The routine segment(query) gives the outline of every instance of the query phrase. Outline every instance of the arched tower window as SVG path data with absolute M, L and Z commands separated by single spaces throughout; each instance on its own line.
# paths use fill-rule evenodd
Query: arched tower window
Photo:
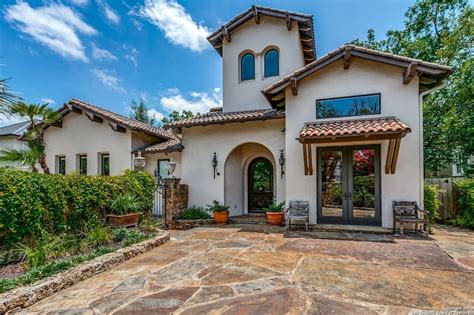
M 264 58 L 264 77 L 268 77 L 277 76 L 279 75 L 279 54 L 277 50 L 275 49 L 270 49 L 265 53 Z
M 252 53 L 245 53 L 241 58 L 241 81 L 250 80 L 255 79 L 255 59 Z

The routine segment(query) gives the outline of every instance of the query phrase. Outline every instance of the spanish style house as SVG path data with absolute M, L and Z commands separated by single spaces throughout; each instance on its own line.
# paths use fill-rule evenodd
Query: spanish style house
M 231 20 L 209 36 L 208 40 L 223 59 L 223 108 L 212 108 L 209 113 L 165 125 L 163 129 L 146 125 L 78 100 L 72 100 L 61 109 L 63 120 L 45 130 L 48 162 L 55 165 L 57 173 L 80 171 L 87 174 L 116 174 L 132 166 L 133 156 L 139 151 L 146 159 L 146 168 L 151 172 L 156 169 L 165 177 L 167 161 L 172 158 L 176 164 L 176 176 L 189 186 L 189 205 L 205 205 L 216 199 L 229 205 L 231 216 L 258 213 L 273 200 L 300 200 L 309 202 L 311 224 L 332 223 L 392 226 L 392 200 L 411 200 L 423 203 L 423 121 L 422 104 L 423 96 L 441 87 L 451 71 L 449 67 L 346 44 L 317 59 L 312 16 L 257 6 L 253 6 Z

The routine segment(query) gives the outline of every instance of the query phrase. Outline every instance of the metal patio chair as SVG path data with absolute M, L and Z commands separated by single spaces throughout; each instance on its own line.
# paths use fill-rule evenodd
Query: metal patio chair
M 307 201 L 290 201 L 289 203 L 289 207 L 285 210 L 286 220 L 286 229 L 290 229 L 291 227 L 291 222 L 292 220 L 296 220 L 305 221 L 305 227 L 307 232 L 309 228 L 309 202 Z

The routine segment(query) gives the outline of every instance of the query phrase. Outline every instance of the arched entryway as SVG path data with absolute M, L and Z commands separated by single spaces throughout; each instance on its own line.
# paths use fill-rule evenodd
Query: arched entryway
M 236 216 L 261 211 L 261 209 L 267 205 L 267 201 L 271 202 L 276 197 L 276 181 L 275 177 L 276 167 L 274 156 L 270 150 L 264 145 L 257 143 L 243 143 L 234 148 L 227 156 L 224 167 L 224 201 L 230 208 L 230 216 Z
M 273 190 L 274 182 L 273 165 L 266 157 L 256 157 L 249 163 L 247 176 L 248 212 L 251 213 L 256 213 L 263 212 L 265 207 L 271 204 L 274 196 L 274 188 Z

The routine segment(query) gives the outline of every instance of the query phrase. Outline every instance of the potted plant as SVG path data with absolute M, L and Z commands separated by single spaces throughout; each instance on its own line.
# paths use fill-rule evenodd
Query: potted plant
M 108 222 L 111 227 L 123 227 L 134 226 L 138 225 L 140 217 L 140 213 L 136 211 L 140 210 L 140 203 L 137 198 L 131 194 L 123 194 L 114 199 L 111 206 L 112 213 L 107 215 Z
M 214 200 L 211 205 L 208 205 L 207 209 L 209 210 L 208 211 L 213 213 L 214 219 L 217 224 L 226 224 L 228 220 L 229 214 L 228 210 L 229 206 L 221 204 L 218 201 Z
M 266 211 L 267 221 L 270 225 L 279 226 L 281 225 L 284 217 L 284 213 L 285 201 L 278 203 L 274 199 L 271 204 L 267 207 L 263 209 Z

